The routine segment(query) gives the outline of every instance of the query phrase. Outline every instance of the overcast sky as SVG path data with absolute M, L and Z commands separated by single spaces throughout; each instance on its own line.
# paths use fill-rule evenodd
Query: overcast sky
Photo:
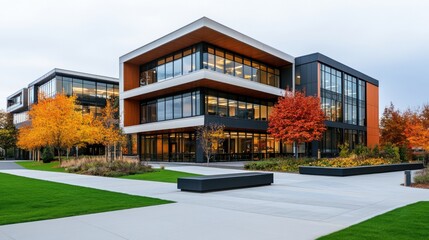
M 345 0 L 315 1 L 301 0 L 290 1 L 284 0 L 274 1 L 194 0 L 161 1 L 163 0 L 115 1 L 100 0 L 42 1 L 0 0 L 0 109 L 5 109 L 7 96 L 26 86 L 31 82 L 54 68 L 61 68 L 114 77 L 118 77 L 118 58 L 123 55 L 204 16 L 208 17 L 216 21 L 295 57 L 315 52 L 320 52 L 380 81 L 380 113 L 390 101 L 402 109 L 428 103 L 429 75 L 426 71 L 429 67 L 429 1 L 419 0 L 390 1 L 361 0 L 349 1 Z

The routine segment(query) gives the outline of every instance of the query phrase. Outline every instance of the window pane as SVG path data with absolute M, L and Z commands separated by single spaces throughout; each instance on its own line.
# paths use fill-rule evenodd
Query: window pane
M 250 65 L 250 60 L 246 59 L 244 60 L 243 73 L 245 79 L 250 80 L 252 79 L 252 69 Z
M 238 118 L 242 118 L 243 119 L 247 118 L 247 115 L 246 104 L 247 103 L 239 101 L 241 102 L 238 102 L 238 115 L 237 113 Z
M 157 81 L 161 81 L 165 79 L 166 78 L 165 75 L 165 64 L 158 66 L 157 69 Z
M 72 94 L 72 79 L 70 78 L 65 78 L 64 76 L 63 81 L 63 90 L 64 94 L 68 95 L 66 96 L 71 96 Z
M 218 112 L 219 116 L 225 117 L 226 116 L 227 116 L 228 109 L 227 102 L 228 104 L 228 100 L 225 98 L 218 98 Z
M 158 121 L 162 121 L 165 120 L 165 100 L 163 99 L 159 99 L 157 103 L 157 117 Z
M 215 68 L 215 64 L 214 49 L 212 48 L 208 48 L 208 68 L 209 70 L 213 70 L 214 72 Z
M 226 54 L 225 65 L 225 71 L 226 69 L 225 73 L 229 75 L 234 75 L 234 66 L 233 55 L 229 53 Z
M 212 96 L 208 96 L 207 107 L 207 114 L 210 115 L 216 115 L 217 113 L 217 97 Z
M 171 56 L 172 57 L 168 57 L 166 60 L 167 63 L 165 64 L 166 68 L 165 72 L 166 76 L 165 74 L 166 78 L 165 76 L 166 79 L 174 77 L 173 76 L 173 57 Z
M 114 97 L 114 88 L 113 84 L 107 84 L 107 96 L 110 100 L 111 99 Z
M 253 103 L 247 103 L 247 118 L 250 119 L 254 119 L 254 114 Z
M 259 104 L 255 104 L 253 105 L 254 109 L 254 119 L 256 120 L 260 120 L 260 106 Z
M 237 101 L 235 100 L 231 100 L 230 98 L 229 103 L 229 117 L 236 117 L 237 115 Z
M 83 87 L 84 85 L 83 92 L 83 96 L 86 100 L 87 99 L 95 98 L 96 95 L 95 82 L 87 81 L 83 81 Z
M 217 49 L 216 52 L 216 71 L 222 73 L 224 73 L 225 62 L 224 53 L 223 51 Z
M 175 96 L 174 99 L 174 116 L 175 120 L 177 118 L 182 118 L 182 99 L 180 94 L 179 96 Z
M 173 119 L 173 101 L 172 97 L 168 97 L 170 98 L 166 98 L 166 107 L 165 105 L 166 111 L 166 120 Z
M 104 83 L 97 83 L 97 97 L 100 98 L 107 98 L 107 90 L 106 92 L 107 85 Z
M 151 102 L 149 103 L 148 104 L 148 117 L 149 122 L 156 122 L 157 120 L 156 115 L 157 117 L 156 102 Z
M 182 75 L 182 54 L 180 53 L 181 54 L 176 54 L 174 57 L 175 61 L 174 59 L 174 77 Z
M 260 119 L 264 121 L 268 120 L 267 119 L 267 106 L 263 104 L 262 106 L 261 104 L 261 114 Z
M 78 79 L 73 79 L 73 95 L 75 95 L 79 97 L 81 97 L 83 92 L 82 80 Z
M 192 115 L 192 98 L 190 93 L 188 94 L 184 94 L 183 97 L 183 117 L 188 117 Z
M 191 55 L 190 55 L 183 57 L 183 73 L 184 75 L 189 73 L 192 72 L 192 62 Z

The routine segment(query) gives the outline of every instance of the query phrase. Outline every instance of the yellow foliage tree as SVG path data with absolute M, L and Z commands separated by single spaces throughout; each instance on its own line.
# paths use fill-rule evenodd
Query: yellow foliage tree
M 32 149 L 44 146 L 49 146 L 54 147 L 58 152 L 58 156 L 61 163 L 61 150 L 70 148 L 76 145 L 81 144 L 92 143 L 96 141 L 100 134 L 95 134 L 91 128 L 92 120 L 90 117 L 82 116 L 82 112 L 76 109 L 76 96 L 69 97 L 62 94 L 58 94 L 53 98 L 45 98 L 41 95 L 39 102 L 33 106 L 29 112 L 30 120 L 30 125 L 20 130 L 18 142 L 19 142 L 19 146 L 25 149 Z

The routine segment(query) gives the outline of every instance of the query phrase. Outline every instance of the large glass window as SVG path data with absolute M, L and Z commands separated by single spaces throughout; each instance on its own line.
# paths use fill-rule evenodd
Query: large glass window
M 199 101 L 200 101 L 199 91 L 194 91 L 192 92 L 186 93 L 168 97 L 162 98 L 148 102 L 142 102 L 141 117 L 142 115 L 141 123 L 145 123 L 159 121 L 169 120 L 174 119 L 178 119 L 184 117 L 188 117 L 200 115 L 200 105 Z
M 107 97 L 107 84 L 103 83 L 97 83 L 97 96 L 98 98 L 102 98 L 106 99 Z
M 347 74 L 344 75 L 345 79 L 344 83 L 345 101 L 345 115 L 344 122 L 350 124 L 354 124 L 354 125 L 358 124 L 357 121 L 357 117 L 358 113 L 357 108 L 357 79 L 354 77 Z
M 321 67 L 321 107 L 325 114 L 327 120 L 332 121 L 342 121 L 342 110 L 343 106 L 342 95 L 342 73 L 339 71 L 322 64 Z
M 140 66 L 140 85 L 142 86 L 167 79 L 187 74 L 193 71 L 199 70 L 201 65 L 206 69 L 226 74 L 277 87 L 279 87 L 279 70 L 274 68 L 269 67 L 259 62 L 249 58 L 245 58 L 242 56 L 208 44 L 200 43 L 190 48 L 186 48 L 171 55 L 164 57 Z M 202 49 L 202 59 L 200 59 L 200 49 Z

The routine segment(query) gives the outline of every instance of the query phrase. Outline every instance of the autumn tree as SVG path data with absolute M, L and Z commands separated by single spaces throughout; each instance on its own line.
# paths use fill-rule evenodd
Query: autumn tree
M 62 94 L 58 94 L 52 98 L 47 98 L 41 97 L 38 103 L 33 105 L 29 112 L 30 122 L 30 128 L 31 130 L 29 134 L 35 136 L 42 141 L 43 146 L 50 146 L 56 149 L 58 153 L 59 160 L 61 163 L 61 150 L 70 148 L 80 141 L 81 137 L 81 132 L 83 129 L 83 120 L 81 111 L 77 110 L 75 104 L 76 100 L 76 96 L 69 97 Z M 26 148 L 25 143 L 26 141 L 21 141 L 21 146 Z M 28 144 L 27 148 L 31 148 L 31 144 Z M 30 136 L 29 139 L 33 139 Z M 24 135 L 20 134 L 22 136 L 26 136 Z
M 320 100 L 318 97 L 310 96 L 305 96 L 305 93 L 297 91 L 295 94 L 290 94 L 280 98 L 275 105 L 269 118 L 269 123 L 268 132 L 273 136 L 282 140 L 287 143 L 295 143 L 296 149 L 296 157 L 298 157 L 298 147 L 300 143 L 305 143 L 321 139 L 326 128 L 324 123 L 325 117 L 321 107 Z
M 119 113 L 117 101 L 117 98 L 106 99 L 106 106 L 103 108 L 102 113 L 99 119 L 101 124 L 100 132 L 102 133 L 101 142 L 105 147 L 106 151 L 106 161 L 109 157 L 109 153 L 112 149 L 115 153 L 115 155 L 112 155 L 111 158 L 116 158 L 116 149 L 118 145 L 122 146 L 122 143 L 126 140 L 119 126 L 119 119 L 118 117 Z
M 0 147 L 4 149 L 7 154 L 7 149 L 13 148 L 16 146 L 17 136 L 17 131 L 13 123 L 13 119 L 12 114 L 4 112 L 3 110 L 0 110 Z
M 385 108 L 382 116 L 380 122 L 380 140 L 381 145 L 385 145 L 390 143 L 399 146 L 407 146 L 407 138 L 405 134 L 405 130 L 407 121 L 406 116 L 408 115 L 405 111 L 404 113 L 394 107 L 393 103 L 390 103 L 390 106 Z
M 199 125 L 196 129 L 196 135 L 197 139 L 199 142 L 199 144 L 203 151 L 207 160 L 207 165 L 208 165 L 211 158 L 214 154 L 216 154 L 220 146 L 223 142 L 225 138 L 224 131 L 224 125 L 216 123 L 209 123 L 211 124 L 200 126 Z
M 405 125 L 404 135 L 405 135 L 410 147 L 422 147 L 427 153 L 429 150 L 429 105 L 424 105 L 421 111 L 417 110 L 410 113 Z
M 42 136 L 37 135 L 41 132 L 35 131 L 34 132 L 31 123 L 30 125 L 26 125 L 20 128 L 18 132 L 18 137 L 17 146 L 22 149 L 32 152 L 32 156 L 33 160 L 39 160 L 40 158 L 40 149 L 48 144 L 48 143 L 42 134 Z

